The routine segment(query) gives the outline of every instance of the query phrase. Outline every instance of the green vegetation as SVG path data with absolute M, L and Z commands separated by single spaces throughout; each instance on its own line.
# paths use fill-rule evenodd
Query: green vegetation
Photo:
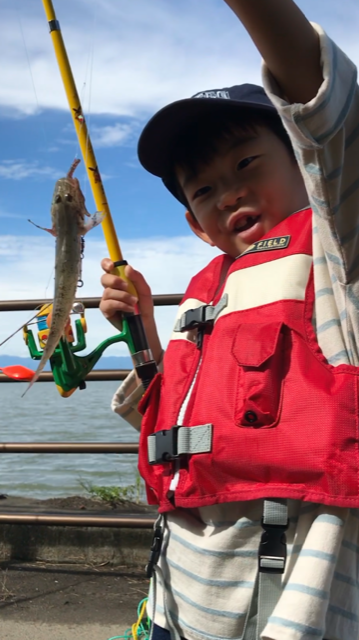
M 138 504 L 143 502 L 143 484 L 140 475 L 137 474 L 134 484 L 123 486 L 105 486 L 95 485 L 82 480 L 79 483 L 84 490 L 94 499 L 98 499 L 108 504 L 112 507 L 116 507 L 116 505 L 128 501 L 134 502 Z

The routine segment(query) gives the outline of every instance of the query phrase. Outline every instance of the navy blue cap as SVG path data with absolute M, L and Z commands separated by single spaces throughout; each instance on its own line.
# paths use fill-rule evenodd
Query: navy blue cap
M 199 92 L 190 98 L 177 101 L 166 106 L 156 113 L 149 121 L 143 130 L 138 143 L 138 156 L 143 167 L 152 174 L 164 178 L 168 172 L 170 158 L 173 154 L 173 146 L 176 140 L 186 128 L 198 118 L 212 112 L 227 110 L 250 109 L 264 111 L 277 115 L 275 107 L 266 94 L 263 88 L 257 85 L 249 84 L 243 84 L 236 86 Z

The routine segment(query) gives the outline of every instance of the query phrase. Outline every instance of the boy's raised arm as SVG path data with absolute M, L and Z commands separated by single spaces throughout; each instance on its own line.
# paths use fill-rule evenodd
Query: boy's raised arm
M 248 32 L 263 58 L 267 66 L 289 102 L 306 103 L 314 98 L 323 80 L 320 62 L 320 49 L 318 36 L 307 19 L 292 0 L 225 0 L 226 4 L 231 8 Z

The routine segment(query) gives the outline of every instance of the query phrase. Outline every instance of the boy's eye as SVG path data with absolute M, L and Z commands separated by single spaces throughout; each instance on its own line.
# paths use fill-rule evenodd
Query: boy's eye
M 203 187 L 202 187 L 195 191 L 195 192 L 192 197 L 192 200 L 196 200 L 195 199 L 204 195 L 210 191 L 211 187 L 207 186 Z
M 245 168 L 259 156 L 251 156 L 246 158 L 245 158 L 239 162 L 237 166 L 237 170 L 240 170 Z

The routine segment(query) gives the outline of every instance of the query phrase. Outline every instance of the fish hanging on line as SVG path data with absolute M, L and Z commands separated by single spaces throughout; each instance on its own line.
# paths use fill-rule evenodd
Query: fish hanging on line
M 103 212 L 97 212 L 92 215 L 86 209 L 84 196 L 80 188 L 78 179 L 73 177 L 74 172 L 80 160 L 76 159 L 72 164 L 67 175 L 56 182 L 51 208 L 52 229 L 41 227 L 29 220 L 34 225 L 52 234 L 56 239 L 55 276 L 54 298 L 49 335 L 40 362 L 33 378 L 23 395 L 27 392 L 38 378 L 45 365 L 54 352 L 61 338 L 64 334 L 65 327 L 73 306 L 80 273 L 82 249 L 82 237 L 89 231 L 101 223 L 105 215 Z M 85 216 L 90 217 L 89 221 L 85 224 Z

